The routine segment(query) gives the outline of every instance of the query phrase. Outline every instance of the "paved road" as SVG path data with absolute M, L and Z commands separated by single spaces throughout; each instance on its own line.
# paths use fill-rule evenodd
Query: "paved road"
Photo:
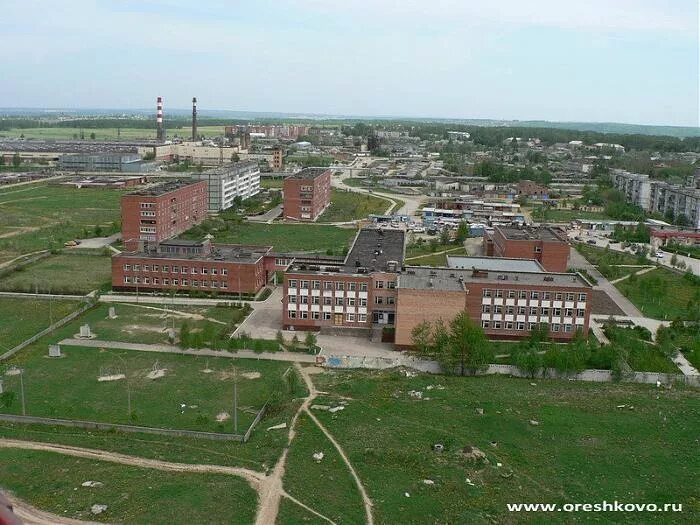
M 84 239 L 80 239 L 80 244 L 73 247 L 68 248 L 72 250 L 89 249 L 97 249 L 105 247 L 110 245 L 117 241 L 121 238 L 121 233 L 116 233 L 108 237 L 97 237 Z
M 247 216 L 247 220 L 251 222 L 262 222 L 269 223 L 280 216 L 282 213 L 283 205 L 281 204 L 269 210 L 265 213 L 261 215 L 257 215 Z

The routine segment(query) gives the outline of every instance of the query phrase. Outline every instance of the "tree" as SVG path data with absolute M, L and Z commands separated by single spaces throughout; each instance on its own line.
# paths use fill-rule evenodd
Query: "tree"
M 430 323 L 423 321 L 414 327 L 411 334 L 413 346 L 420 355 L 427 355 L 430 350 L 432 342 L 432 332 Z
M 97 135 L 93 132 L 91 132 L 90 135 L 90 139 L 95 140 L 96 136 Z
M 480 327 L 473 322 L 466 312 L 462 312 L 455 317 L 450 324 L 450 345 L 451 361 L 458 363 L 460 375 L 464 376 L 468 372 L 473 373 L 485 367 L 493 359 L 493 351 L 481 327 Z
M 21 162 L 21 157 L 19 153 L 15 153 L 12 158 L 12 164 L 14 168 L 18 168 L 20 166 Z
M 461 221 L 457 229 L 456 236 L 456 242 L 459 244 L 463 244 L 465 240 L 469 237 L 469 227 L 465 221 Z
M 289 348 L 291 352 L 297 351 L 300 342 L 298 336 L 295 334 L 292 339 L 289 345 Z
M 284 347 L 285 346 L 285 342 L 283 334 L 281 330 L 278 330 L 276 333 L 276 341 L 280 347 Z
M 305 346 L 306 346 L 308 350 L 315 350 L 317 344 L 317 340 L 316 336 L 313 332 L 309 331 L 306 333 L 305 340 Z
M 449 244 L 450 238 L 449 230 L 447 228 L 443 228 L 440 235 L 440 244 L 445 245 Z

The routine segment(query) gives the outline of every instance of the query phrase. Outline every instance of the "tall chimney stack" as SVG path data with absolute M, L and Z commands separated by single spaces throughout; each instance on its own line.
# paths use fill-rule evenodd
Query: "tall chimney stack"
M 197 106 L 196 108 L 197 101 L 196 97 L 193 97 L 192 102 L 192 139 L 193 141 L 197 140 Z
M 157 96 L 157 116 L 156 120 L 157 124 L 157 140 L 163 141 L 165 137 L 163 119 L 163 100 L 161 96 Z

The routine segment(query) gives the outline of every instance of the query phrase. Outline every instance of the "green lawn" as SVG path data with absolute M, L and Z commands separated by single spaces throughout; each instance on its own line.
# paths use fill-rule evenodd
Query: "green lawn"
M 600 248 L 586 244 L 578 243 L 575 246 L 576 250 L 588 260 L 591 264 L 595 265 L 602 274 L 607 278 L 613 280 L 643 269 L 641 266 L 648 266 L 653 265 L 648 259 L 623 252 Z
M 236 224 L 226 222 L 231 226 L 227 230 L 213 231 L 214 241 L 220 243 L 236 243 L 256 245 L 271 245 L 276 252 L 295 251 L 304 251 L 325 252 L 329 250 L 336 252 L 341 252 L 348 247 L 357 232 L 352 228 L 342 228 L 328 225 L 306 224 L 264 224 L 248 222 Z M 200 231 L 195 229 L 184 234 L 183 238 L 201 238 Z
M 55 185 L 40 184 L 25 187 L 0 190 L 0 227 L 15 227 L 24 228 L 23 233 L 10 237 L 0 239 L 0 261 L 25 253 L 51 248 L 60 248 L 65 241 L 86 236 L 97 236 L 96 227 L 101 235 L 107 235 L 119 231 L 120 209 L 119 204 L 121 195 L 125 192 L 119 190 L 88 188 L 78 189 Z
M 319 218 L 319 222 L 342 222 L 360 219 L 365 219 L 371 214 L 383 215 L 391 204 L 387 200 L 366 194 L 332 189 L 331 204 Z
M 666 319 L 670 320 L 676 318 L 687 319 L 689 315 L 689 303 L 693 300 L 697 301 L 700 296 L 700 283 L 696 280 L 691 280 L 679 274 L 663 268 L 659 268 L 642 275 L 629 278 L 616 284 L 616 287 L 646 315 L 658 319 Z
M 558 209 L 553 209 L 547 206 L 543 211 L 541 206 L 536 206 L 529 210 L 534 221 L 539 222 L 545 221 L 554 222 L 570 222 L 577 219 L 604 220 L 611 218 L 603 212 L 587 212 L 574 210 Z
M 175 473 L 72 457 L 50 452 L 0 449 L 0 463 L 2 467 L 2 486 L 35 507 L 68 518 L 129 524 L 164 524 L 183 523 L 185 515 L 187 523 L 253 523 L 257 501 L 256 493 L 241 477 L 207 474 Z M 108 507 L 102 514 L 94 515 L 89 511 L 93 504 L 104 504 Z M 84 481 L 99 481 L 103 485 L 96 487 L 81 487 Z
M 80 304 L 76 301 L 32 299 L 0 297 L 0 353 L 4 353 L 8 349 L 18 344 L 51 325 L 50 319 L 57 321 L 79 308 Z
M 105 289 L 111 286 L 111 258 L 103 255 L 84 255 L 79 253 L 54 255 L 22 268 L 0 276 L 0 291 L 41 292 L 80 294 L 85 294 L 97 289 Z
M 284 178 L 277 178 L 261 177 L 261 188 L 270 189 L 282 189 L 284 185 Z
M 696 481 L 700 460 L 695 447 L 699 430 L 700 392 L 693 389 L 660 390 L 646 385 L 602 384 L 548 380 L 535 382 L 503 377 L 458 378 L 421 375 L 409 378 L 395 372 L 337 372 L 314 377 L 319 389 L 330 393 L 317 402 L 328 404 L 342 396 L 350 400 L 345 410 L 336 414 L 319 411 L 318 416 L 344 448 L 373 500 L 376 523 L 574 523 L 591 517 L 585 514 L 515 516 L 507 512 L 506 503 L 525 502 L 579 503 L 618 500 L 628 502 L 683 503 L 685 512 L 673 515 L 673 523 L 695 523 L 700 509 Z M 605 522 L 638 523 L 651 519 L 639 514 L 608 513 L 597 517 Z M 475 446 L 487 455 L 488 463 L 470 460 L 461 453 L 466 446 Z M 442 454 L 430 450 L 436 442 L 445 445 Z M 410 396 L 409 391 L 422 391 L 422 401 Z M 634 406 L 634 410 L 615 408 L 619 405 Z M 478 415 L 475 408 L 483 408 L 484 415 Z

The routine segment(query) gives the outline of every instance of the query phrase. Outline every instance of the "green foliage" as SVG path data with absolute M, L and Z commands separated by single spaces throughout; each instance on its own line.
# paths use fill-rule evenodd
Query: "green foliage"
M 5 391 L 0 394 L 0 408 L 8 409 L 11 408 L 17 397 L 16 393 L 12 391 Z

